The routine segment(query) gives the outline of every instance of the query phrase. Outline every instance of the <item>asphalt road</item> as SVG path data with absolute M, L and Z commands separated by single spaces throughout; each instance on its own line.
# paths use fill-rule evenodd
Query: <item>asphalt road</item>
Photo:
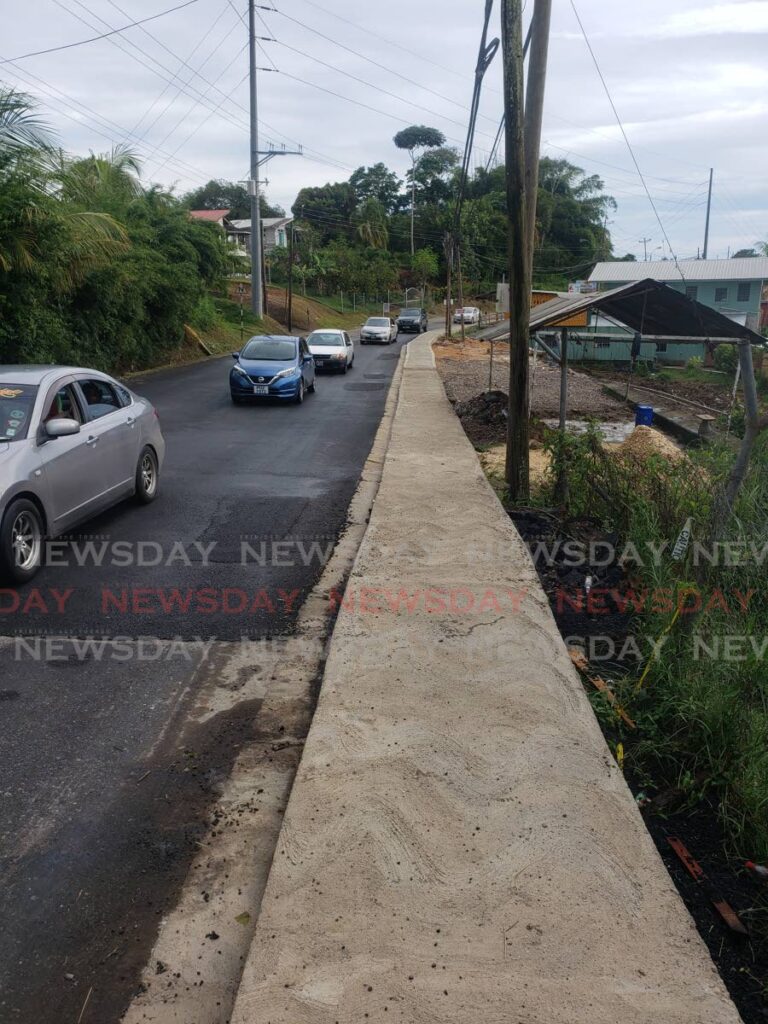
M 405 336 L 392 346 L 356 346 L 355 368 L 345 376 L 318 375 L 317 391 L 300 406 L 232 406 L 227 385 L 230 358 L 145 375 L 130 384 L 157 406 L 168 447 L 158 500 L 147 508 L 125 503 L 91 523 L 55 551 L 54 561 L 17 595 L 0 590 L 0 764 L 0 884 L 3 927 L 0 931 L 0 1020 L 37 1024 L 77 1020 L 84 994 L 93 989 L 84 1023 L 112 1024 L 127 1004 L 150 949 L 157 922 L 182 884 L 217 786 L 259 717 L 256 706 L 220 722 L 215 733 L 202 735 L 189 715 L 208 671 L 198 638 L 228 640 L 290 633 L 303 597 L 311 590 L 338 535 L 383 411 L 389 383 Z M 164 638 L 146 642 L 146 657 L 136 658 L 136 638 Z M 103 648 L 71 638 L 112 638 Z M 135 638 L 121 649 L 112 641 Z M 183 761 L 191 746 L 194 761 Z
M 148 508 L 126 503 L 90 521 L 67 541 L 49 546 L 49 565 L 20 596 L 0 592 L 0 634 L 62 634 L 74 636 L 138 636 L 234 639 L 278 633 L 288 630 L 303 596 L 319 576 L 324 556 L 339 531 L 382 412 L 401 342 L 388 346 L 356 346 L 355 366 L 347 375 L 318 375 L 317 393 L 308 395 L 303 405 L 231 405 L 227 388 L 231 357 L 132 379 L 131 386 L 156 404 L 167 445 L 159 498 Z

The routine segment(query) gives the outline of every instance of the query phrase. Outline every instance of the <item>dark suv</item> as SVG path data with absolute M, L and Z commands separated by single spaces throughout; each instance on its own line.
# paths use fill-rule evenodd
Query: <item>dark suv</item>
M 397 324 L 399 332 L 411 332 L 418 333 L 427 331 L 428 327 L 428 316 L 426 310 L 419 308 L 402 309 L 397 319 Z

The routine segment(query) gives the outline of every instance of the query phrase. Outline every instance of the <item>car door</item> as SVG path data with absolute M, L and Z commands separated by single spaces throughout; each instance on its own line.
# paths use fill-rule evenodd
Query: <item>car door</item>
M 124 407 L 114 385 L 103 378 L 82 376 L 76 379 L 76 387 L 86 418 L 83 429 L 86 434 L 86 443 L 91 446 L 97 455 L 93 463 L 99 475 L 92 481 L 97 493 L 97 503 L 104 508 L 131 491 L 134 485 L 138 456 L 139 433 L 136 428 L 133 406 Z
M 354 356 L 354 348 L 352 340 L 347 332 L 343 332 L 343 335 L 346 348 L 346 361 L 348 366 L 351 366 Z
M 53 515 L 49 533 L 56 535 L 81 518 L 86 518 L 97 506 L 98 487 L 92 482 L 98 477 L 96 466 L 99 457 L 88 442 L 85 426 L 85 416 L 71 378 L 55 382 L 44 398 L 38 436 L 39 472 L 48 496 L 48 505 Z M 55 417 L 65 417 L 77 420 L 82 425 L 79 434 L 49 439 L 45 432 L 45 421 Z
M 307 341 L 302 337 L 299 342 L 299 357 L 301 370 L 304 380 L 305 387 L 309 387 L 313 385 L 315 374 L 315 365 Z

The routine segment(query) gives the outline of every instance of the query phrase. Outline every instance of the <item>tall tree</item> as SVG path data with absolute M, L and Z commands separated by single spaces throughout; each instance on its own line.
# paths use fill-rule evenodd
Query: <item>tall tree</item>
M 374 199 L 380 203 L 387 215 L 392 213 L 397 208 L 401 186 L 401 182 L 397 175 L 386 167 L 384 163 L 380 162 L 368 167 L 358 167 L 349 178 L 349 183 L 354 190 L 358 203 L 362 204 L 369 199 Z
M 412 163 L 411 172 L 411 241 L 410 248 L 412 256 L 415 250 L 414 240 L 415 190 L 416 182 L 415 178 L 417 161 L 416 154 L 417 150 L 434 149 L 444 146 L 446 140 L 442 132 L 432 127 L 414 125 L 400 131 L 395 135 L 393 140 L 397 148 L 408 151 Z

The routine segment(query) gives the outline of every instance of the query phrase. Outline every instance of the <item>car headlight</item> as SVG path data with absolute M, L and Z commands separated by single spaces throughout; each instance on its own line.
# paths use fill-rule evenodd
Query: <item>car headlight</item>
M 341 361 L 346 359 L 346 353 L 342 351 L 341 352 L 335 353 L 334 353 L 332 358 L 337 359 L 335 360 Z
M 300 375 L 300 370 L 296 365 L 279 372 L 274 376 L 273 380 L 292 378 Z
M 236 364 L 232 367 L 233 372 L 250 381 L 249 377 L 245 370 L 238 364 Z

